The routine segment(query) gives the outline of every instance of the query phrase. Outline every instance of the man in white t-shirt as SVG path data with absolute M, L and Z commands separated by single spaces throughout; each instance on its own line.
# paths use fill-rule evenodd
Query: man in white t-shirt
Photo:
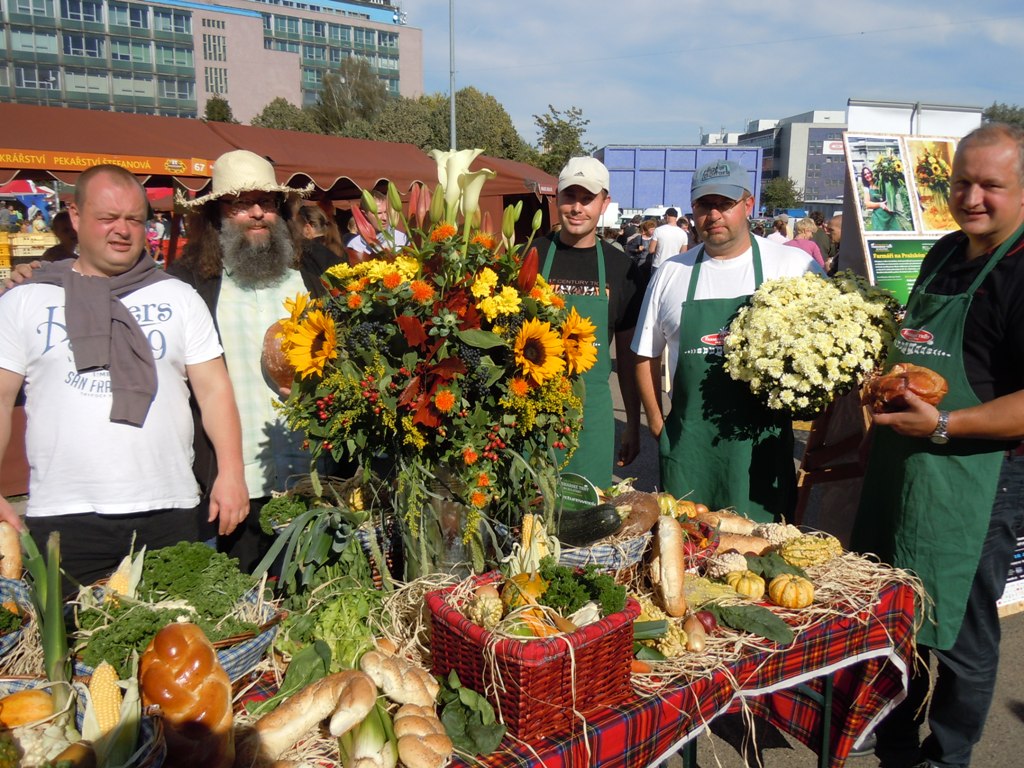
M 383 249 L 396 251 L 408 243 L 408 238 L 406 233 L 394 227 L 393 223 L 395 212 L 391 211 L 387 193 L 387 182 L 380 182 L 371 190 L 377 210 L 377 216 L 380 222 L 385 223 L 385 230 L 378 233 L 377 244 L 372 248 L 360 234 L 347 243 L 346 248 L 358 255 L 371 253 L 371 250 L 375 251 Z
M 665 261 L 647 289 L 632 347 L 638 356 L 637 382 L 652 434 L 660 440 L 661 486 L 678 496 L 686 495 L 713 508 L 733 507 L 750 517 L 766 521 L 790 512 L 795 496 L 791 427 L 788 421 L 777 417 L 753 397 L 746 385 L 732 380 L 724 370 L 721 341 L 731 319 L 763 280 L 821 270 L 806 253 L 751 235 L 748 222 L 754 203 L 748 171 L 733 161 L 717 161 L 696 170 L 691 189 L 695 222 L 703 244 Z M 668 354 L 668 371 L 673 380 L 671 410 L 665 415 L 661 406 L 660 358 Z
M 0 455 L 9 437 L 11 412 L 20 388 L 25 385 L 27 422 L 26 445 L 31 474 L 26 523 L 40 548 L 52 532 L 61 533 L 62 566 L 71 579 L 87 584 L 111 573 L 132 544 L 154 548 L 198 538 L 196 511 L 200 491 L 192 470 L 193 425 L 188 386 L 194 390 L 221 469 L 212 488 L 209 515 L 224 533 L 232 531 L 248 514 L 248 494 L 243 480 L 239 415 L 211 316 L 195 291 L 162 272 L 144 251 L 147 202 L 143 188 L 127 170 L 109 165 L 93 167 L 79 178 L 70 212 L 79 242 L 77 258 L 43 264 L 28 281 L 0 296 Z M 25 527 L 7 500 L 0 499 L 0 518 L 19 528 Z
M 665 221 L 654 230 L 653 237 L 655 241 L 655 252 L 652 261 L 652 272 L 657 269 L 668 259 L 687 250 L 688 240 L 686 232 L 678 224 L 678 209 L 669 207 L 665 213 Z

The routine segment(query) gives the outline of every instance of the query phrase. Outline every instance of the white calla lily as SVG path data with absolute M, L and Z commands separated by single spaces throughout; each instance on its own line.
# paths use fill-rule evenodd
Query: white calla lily
M 479 208 L 479 201 L 483 186 L 486 181 L 497 176 L 496 172 L 489 169 L 482 169 L 475 172 L 464 172 L 458 178 L 458 182 L 462 195 L 462 213 L 467 222 L 472 221 L 473 217 Z
M 483 149 L 470 149 L 464 150 L 452 151 L 445 153 L 445 169 L 443 177 L 438 163 L 439 178 L 445 189 L 445 199 L 446 217 L 448 221 L 454 222 L 458 208 L 461 191 L 459 179 L 462 174 L 469 172 L 469 167 L 476 158 L 482 153 Z

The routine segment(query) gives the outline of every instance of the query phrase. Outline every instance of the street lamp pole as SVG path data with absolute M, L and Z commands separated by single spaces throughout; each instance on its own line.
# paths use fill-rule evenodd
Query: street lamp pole
M 457 146 L 456 135 L 456 116 L 455 93 L 455 43 L 454 20 L 454 0 L 449 0 L 449 23 L 450 45 L 450 82 L 449 86 L 450 106 L 450 150 L 455 151 Z

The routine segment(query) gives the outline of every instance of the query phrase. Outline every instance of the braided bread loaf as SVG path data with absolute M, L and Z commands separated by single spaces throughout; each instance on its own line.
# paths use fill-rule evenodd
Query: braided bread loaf
M 231 682 L 217 659 L 215 651 L 199 627 L 190 623 L 175 623 L 165 627 L 154 637 L 140 660 L 139 679 L 143 705 L 158 707 L 163 721 L 168 750 L 165 766 L 187 768 L 230 768 L 234 760 L 234 750 Z

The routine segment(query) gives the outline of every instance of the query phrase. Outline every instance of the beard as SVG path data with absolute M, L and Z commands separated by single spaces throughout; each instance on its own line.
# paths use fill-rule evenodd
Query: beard
M 223 220 L 219 237 L 224 267 L 242 288 L 264 288 L 277 284 L 294 264 L 294 246 L 288 228 L 282 219 L 275 216 L 264 235 L 254 240 L 249 237 L 249 227 L 227 219 Z

